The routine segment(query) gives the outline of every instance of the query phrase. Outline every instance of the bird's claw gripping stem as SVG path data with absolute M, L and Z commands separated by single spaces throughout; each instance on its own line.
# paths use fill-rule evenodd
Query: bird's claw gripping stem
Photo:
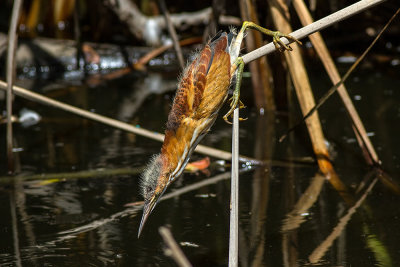
M 295 42 L 300 45 L 302 44 L 299 40 L 292 36 L 287 34 L 284 34 L 278 31 L 272 31 L 262 27 L 252 22 L 246 21 L 245 20 L 240 31 L 244 32 L 247 28 L 249 28 L 254 29 L 273 38 L 273 44 L 275 45 L 276 49 L 280 51 L 281 52 L 286 51 L 284 50 L 292 51 L 292 48 L 288 45 L 285 44 L 280 38 L 284 37 L 290 41 Z
M 231 117 L 233 117 L 233 113 L 236 107 L 239 106 L 239 109 L 244 108 L 245 108 L 245 106 L 239 98 L 239 95 L 236 95 L 234 92 L 234 95 L 230 98 L 231 104 L 230 102 L 230 107 L 231 107 L 229 111 L 223 116 L 223 118 L 228 124 L 232 124 L 233 123 L 228 120 L 229 115 Z M 246 118 L 240 118 L 239 116 L 239 121 L 243 121 L 248 119 Z
M 303 45 L 302 44 L 299 40 L 292 36 L 290 35 L 280 33 L 282 32 L 276 31 L 274 32 L 273 33 L 273 43 L 275 47 L 278 51 L 283 52 L 286 50 L 291 51 L 293 50 L 290 46 L 285 44 L 285 43 L 279 38 L 284 37 L 289 40 L 298 43 L 299 45 Z
M 278 31 L 272 31 L 262 27 L 252 22 L 246 21 L 243 24 L 241 29 L 238 35 L 243 34 L 245 30 L 249 28 L 254 29 L 264 34 L 271 36 L 273 39 L 273 43 L 278 51 L 283 52 L 287 50 L 292 52 L 292 48 L 284 43 L 280 38 L 283 37 L 290 41 L 295 42 L 300 45 L 303 44 L 294 37 L 290 35 L 284 34 Z M 227 123 L 232 124 L 228 119 L 229 116 L 233 117 L 233 112 L 239 104 L 239 109 L 244 107 L 243 103 L 239 100 L 240 92 L 240 88 L 243 70 L 244 66 L 244 62 L 242 58 L 238 57 L 236 61 L 233 63 L 236 67 L 236 83 L 234 92 L 232 98 L 229 100 L 231 101 L 230 106 L 230 110 L 222 117 Z M 247 119 L 239 118 L 239 120 L 245 120 Z

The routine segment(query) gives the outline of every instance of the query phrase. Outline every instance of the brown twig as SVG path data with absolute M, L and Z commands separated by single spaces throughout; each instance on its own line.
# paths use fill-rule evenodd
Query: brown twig
M 316 33 L 309 36 L 309 37 L 321 59 L 332 81 L 336 85 L 331 89 L 330 89 L 326 96 L 322 98 L 314 108 L 310 110 L 304 118 L 304 120 L 320 107 L 333 92 L 337 90 L 346 108 L 355 128 L 354 130 L 358 140 L 361 140 L 360 145 L 368 151 L 365 154 L 367 162 L 372 165 L 375 164 L 379 164 L 379 159 L 371 142 L 368 136 L 361 120 L 343 84 L 349 75 L 370 50 L 400 10 L 400 8 L 389 21 L 371 44 L 358 60 L 357 60 L 341 80 L 337 70 L 320 33 Z M 304 26 L 305 25 L 312 23 L 312 18 L 305 5 L 302 0 L 295 0 L 294 5 Z
M 135 63 L 133 64 L 133 68 L 139 70 L 143 70 L 145 65 L 152 59 L 168 50 L 168 49 L 172 48 L 173 44 L 169 44 L 162 46 L 155 49 L 146 54 L 142 57 Z M 201 37 L 193 37 L 191 38 L 190 38 L 179 41 L 179 46 L 184 46 L 197 43 L 201 43 L 202 39 Z
M 178 266 L 183 267 L 188 267 L 192 266 L 191 264 L 182 251 L 176 242 L 171 232 L 167 227 L 163 226 L 159 227 L 159 232 L 163 239 L 167 247 L 168 248 L 164 250 L 166 255 L 169 256 L 174 259 L 174 260 Z
M 184 69 L 185 65 L 183 56 L 182 52 L 177 35 L 174 27 L 171 21 L 170 15 L 165 3 L 165 0 L 159 0 L 159 4 L 164 15 L 168 30 L 173 42 L 174 48 L 176 52 L 178 60 L 180 64 L 181 69 Z
M 73 172 L 49 173 L 28 175 L 6 176 L 0 177 L 0 184 L 7 184 L 11 182 L 14 178 L 23 181 L 37 181 L 40 185 L 44 184 L 73 179 L 96 178 L 114 176 L 122 176 L 120 177 L 128 176 L 137 175 L 141 173 L 144 168 L 140 167 L 135 168 L 129 168 L 107 169 L 100 169 L 88 170 Z
M 301 122 L 290 128 L 287 133 L 280 137 L 279 141 L 282 141 L 287 135 L 290 132 L 297 127 L 311 116 L 321 107 L 330 96 L 338 90 L 338 89 L 347 79 L 354 70 L 365 57 L 383 33 L 400 11 L 399 8 L 395 13 L 380 32 L 373 41 L 363 53 L 353 64 L 348 70 L 340 81 L 330 88 L 318 101 L 316 105 L 305 114 Z M 363 139 L 364 135 L 359 132 L 357 127 L 352 128 L 356 133 L 357 141 L 362 144 L 366 146 L 366 142 L 368 142 Z M 380 162 L 373 161 L 374 157 L 374 154 L 369 154 L 371 150 L 367 149 L 366 152 L 368 153 L 367 158 L 371 159 L 371 164 L 373 163 L 379 166 Z M 377 157 L 376 153 L 375 153 L 376 159 Z M 374 149 L 372 152 L 375 152 Z
M 165 19 L 161 16 L 146 16 L 140 12 L 140 11 L 133 1 L 129 0 L 104 0 L 104 2 L 121 20 L 127 24 L 130 30 L 136 37 L 145 41 L 151 45 L 159 45 L 160 43 L 161 31 L 166 28 Z M 204 25 L 208 23 L 210 19 L 212 11 L 211 7 L 194 12 L 185 12 L 178 14 L 171 14 L 171 21 L 174 27 L 182 30 L 188 27 L 202 24 Z M 237 18 L 228 16 L 220 16 L 218 21 L 222 24 L 229 25 L 239 25 L 241 21 Z M 157 32 L 159 34 L 151 35 L 145 34 L 151 25 L 152 30 Z

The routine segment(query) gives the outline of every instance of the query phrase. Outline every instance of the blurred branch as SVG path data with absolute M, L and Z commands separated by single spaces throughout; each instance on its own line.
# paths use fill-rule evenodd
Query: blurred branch
M 173 42 L 174 48 L 176 52 L 180 65 L 181 69 L 183 70 L 185 66 L 184 60 L 182 52 L 177 35 L 174 26 L 171 21 L 170 15 L 165 3 L 165 0 L 159 0 L 159 4 L 164 15 L 168 30 Z
M 107 125 L 113 127 L 146 137 L 155 140 L 163 142 L 164 138 L 164 135 L 153 131 L 148 130 L 104 116 L 75 107 L 47 97 L 41 95 L 17 86 L 13 86 L 14 94 L 30 100 L 54 107 L 94 121 L 102 123 Z M 195 150 L 196 152 L 210 156 L 226 160 L 231 160 L 231 153 L 217 149 L 200 145 L 198 145 Z M 242 156 L 238 156 L 240 161 L 248 162 L 254 164 L 262 164 L 258 160 Z M 5 90 L 7 87 L 7 83 L 0 81 L 0 90 Z
M 145 16 L 131 0 L 104 0 L 104 2 L 120 19 L 128 25 L 131 32 L 139 39 L 143 40 L 150 45 L 160 45 L 161 41 L 161 31 L 167 28 L 165 20 L 163 16 Z M 211 7 L 195 12 L 185 12 L 178 14 L 171 14 L 171 21 L 174 27 L 181 30 L 188 28 L 188 27 L 201 24 L 206 25 L 210 19 L 212 11 Z M 221 16 L 219 21 L 222 23 L 226 23 L 230 25 L 237 24 L 237 18 Z
M 129 168 L 107 169 L 98 169 L 73 172 L 48 173 L 29 175 L 6 176 L 0 177 L 0 184 L 6 184 L 11 182 L 16 179 L 23 181 L 30 181 L 37 180 L 39 185 L 44 185 L 61 181 L 72 179 L 92 178 L 96 178 L 108 176 L 112 176 L 119 175 L 117 176 L 130 175 L 136 175 L 141 173 L 144 168 L 140 167 L 135 168 Z

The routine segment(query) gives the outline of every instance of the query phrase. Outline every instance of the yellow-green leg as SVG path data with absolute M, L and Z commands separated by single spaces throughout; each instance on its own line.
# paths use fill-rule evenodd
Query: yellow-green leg
M 272 31 L 262 27 L 252 22 L 245 21 L 242 26 L 237 36 L 243 36 L 244 33 L 248 28 L 256 30 L 273 38 L 273 42 L 277 50 L 281 52 L 287 50 L 291 51 L 292 49 L 291 47 L 283 43 L 279 38 L 284 37 L 301 45 L 301 42 L 295 38 L 289 35 L 283 34 L 278 31 Z M 236 82 L 235 89 L 233 95 L 230 100 L 230 109 L 227 114 L 224 115 L 223 118 L 227 123 L 231 123 L 228 121 L 228 117 L 232 115 L 234 110 L 239 105 L 239 109 L 244 107 L 243 103 L 239 100 L 240 94 L 240 90 L 242 75 L 244 67 L 244 63 L 242 58 L 238 57 L 234 63 L 237 67 L 236 76 Z M 246 119 L 240 118 L 238 120 L 244 120 Z
M 283 43 L 279 38 L 284 37 L 301 45 L 302 43 L 291 35 L 284 34 L 278 31 L 272 31 L 268 29 L 262 27 L 252 22 L 246 21 L 245 21 L 242 26 L 240 32 L 244 32 L 247 29 L 253 29 L 258 31 L 269 36 L 273 37 L 273 42 L 277 50 L 281 51 L 282 52 L 286 50 L 292 51 L 291 47 Z
M 223 118 L 227 123 L 231 124 L 232 123 L 228 120 L 228 116 L 232 115 L 235 109 L 238 105 L 239 103 L 239 108 L 243 108 L 244 106 L 242 102 L 240 100 L 240 91 L 242 76 L 243 71 L 244 67 L 244 62 L 242 58 L 238 57 L 234 63 L 236 66 L 236 80 L 235 89 L 231 98 L 230 99 L 230 110 L 223 117 Z M 239 118 L 239 120 L 245 120 L 247 119 Z

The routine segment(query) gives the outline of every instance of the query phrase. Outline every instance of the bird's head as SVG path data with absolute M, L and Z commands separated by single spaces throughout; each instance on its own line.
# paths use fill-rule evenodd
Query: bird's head
M 143 173 L 141 179 L 141 188 L 144 199 L 144 206 L 143 213 L 139 229 L 138 236 L 139 237 L 143 229 L 144 225 L 152 211 L 164 193 L 169 183 L 168 172 L 165 170 L 161 154 L 153 156 L 147 167 Z

